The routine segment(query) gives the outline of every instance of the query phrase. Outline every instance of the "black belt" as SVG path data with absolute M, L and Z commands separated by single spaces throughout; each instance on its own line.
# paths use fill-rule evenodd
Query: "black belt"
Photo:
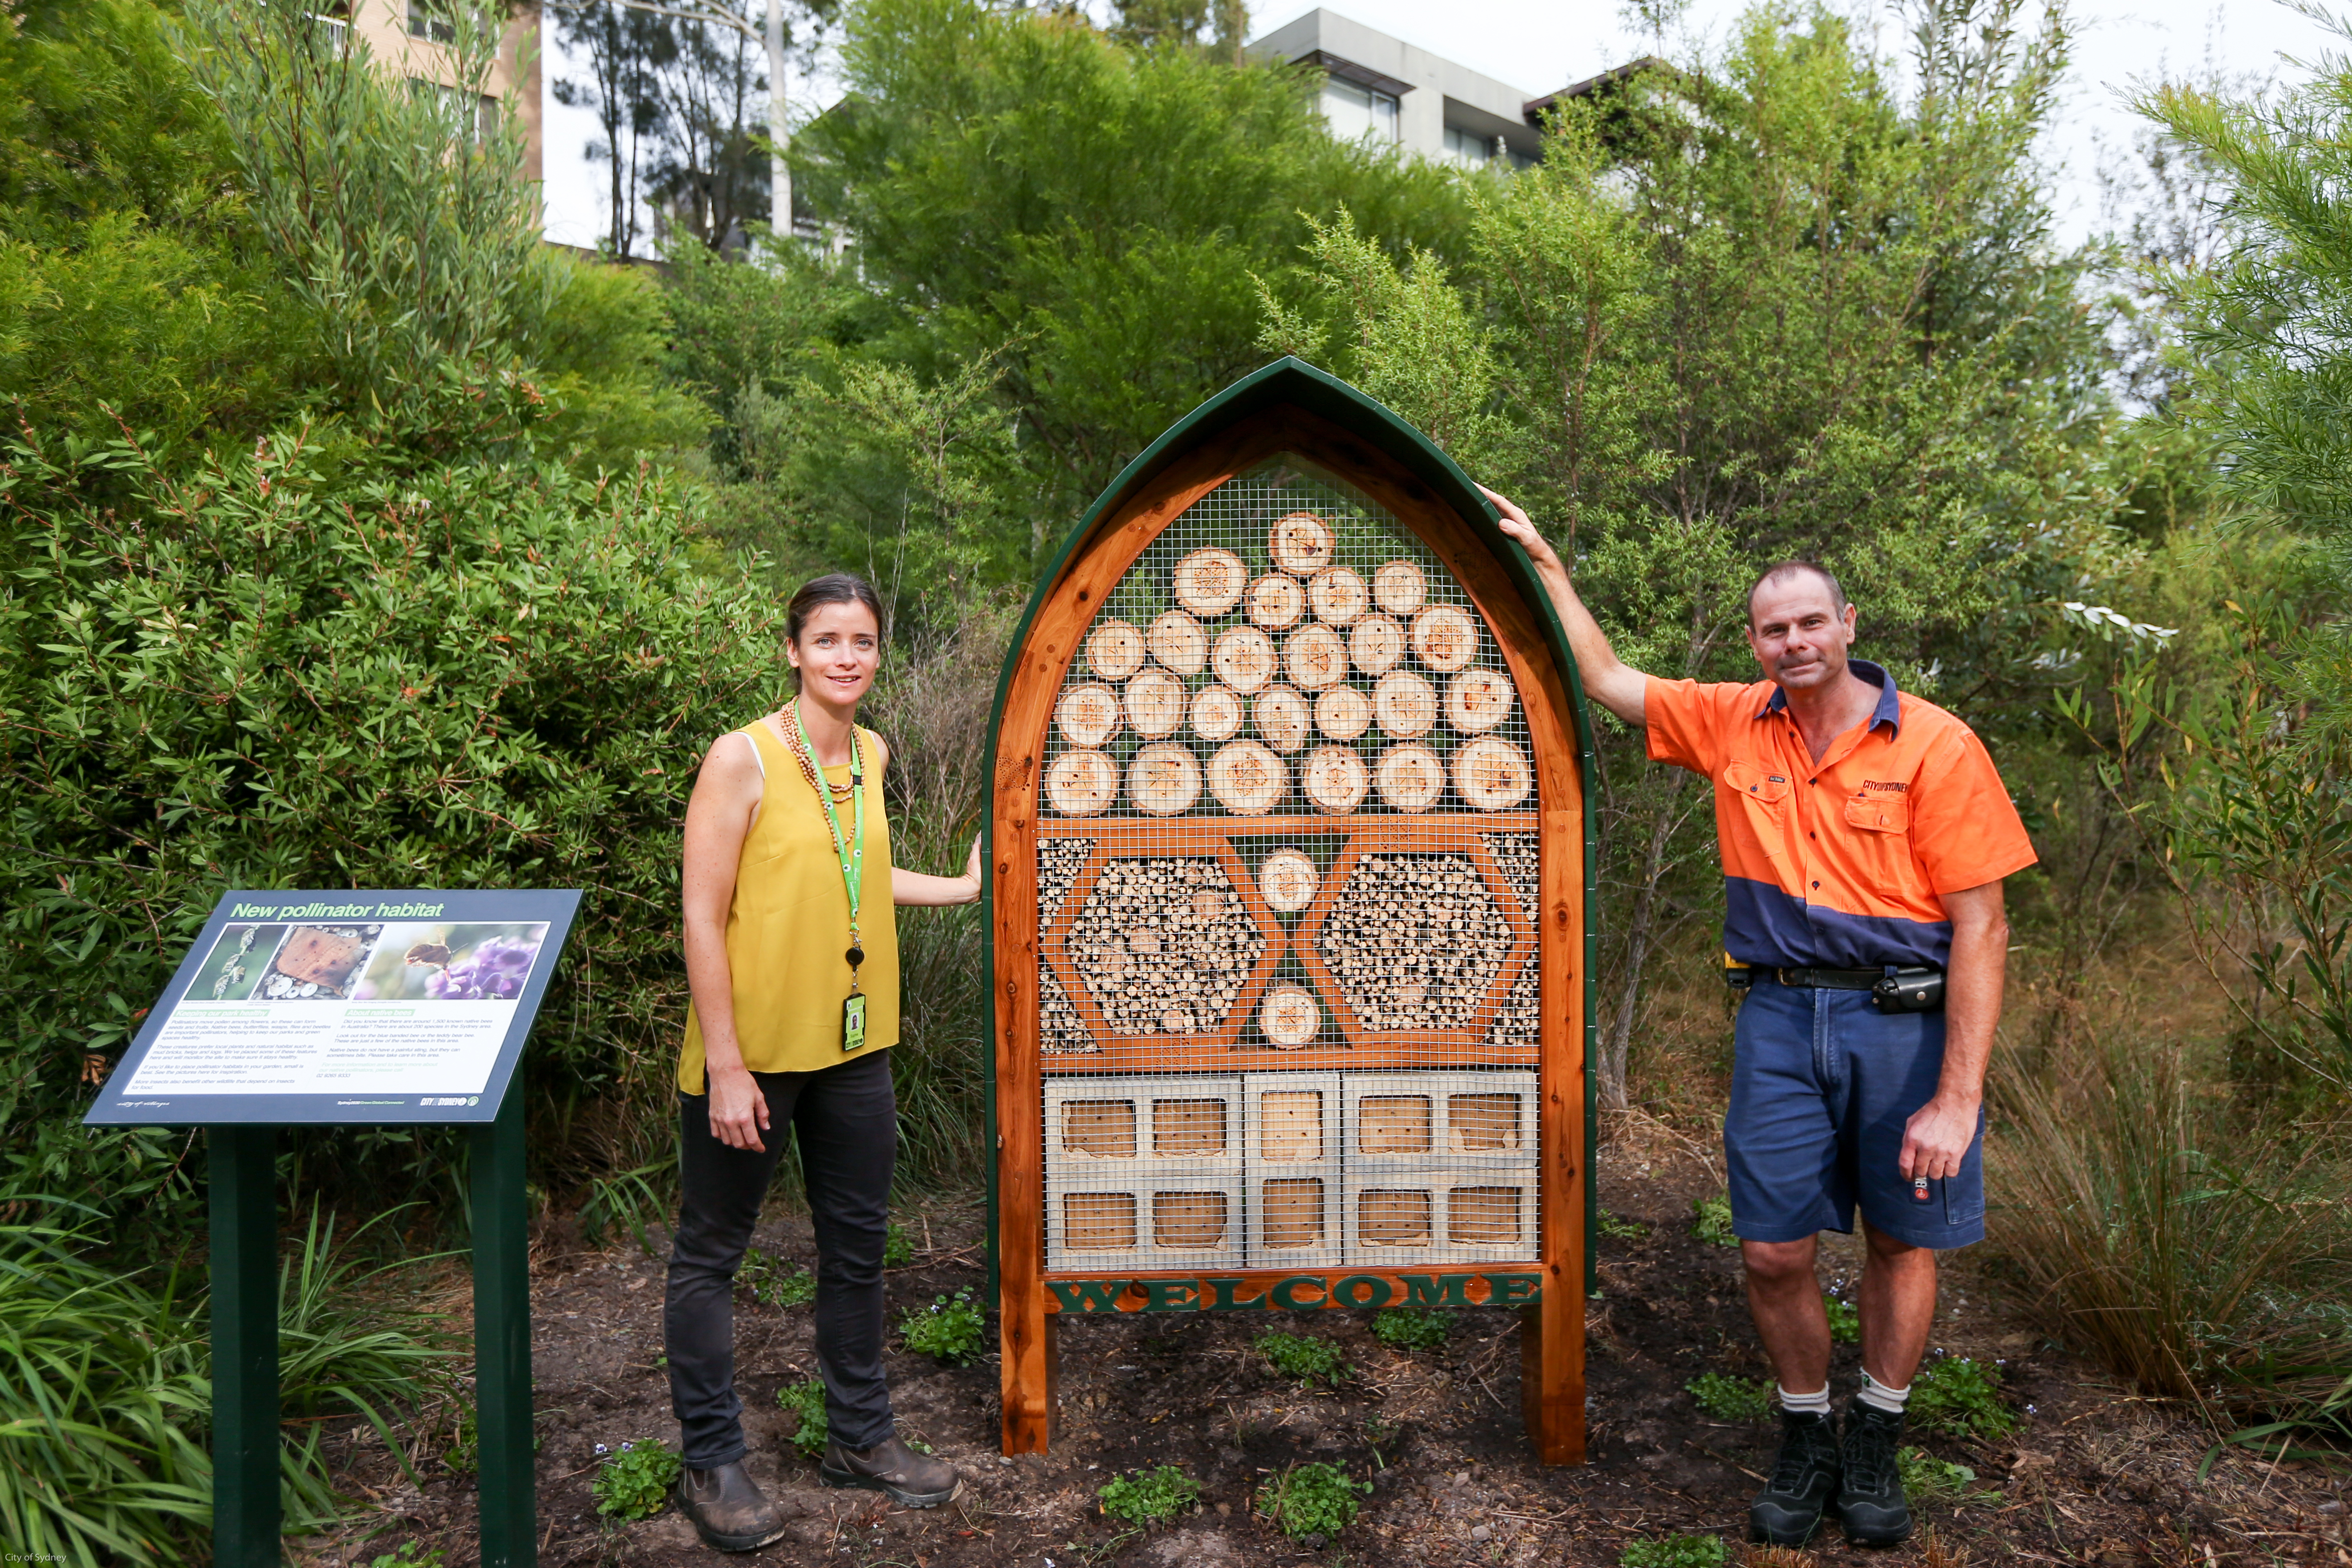
M 1770 968 L 1754 967 L 1753 973 L 1769 976 L 1783 986 L 1867 991 L 1874 989 L 1885 976 L 1884 969 L 1838 969 L 1810 967 Z
M 1874 969 L 1849 969 L 1801 966 L 1733 965 L 1727 967 L 1726 979 L 1736 988 L 1746 988 L 1761 976 L 1787 987 L 1834 989 L 1872 993 L 1874 1004 L 1882 1013 L 1940 1012 L 1944 1002 L 1944 972 L 1932 966 L 1891 966 Z

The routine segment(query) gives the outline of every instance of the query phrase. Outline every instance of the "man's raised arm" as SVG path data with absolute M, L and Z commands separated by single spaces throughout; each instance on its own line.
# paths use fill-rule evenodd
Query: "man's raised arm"
M 1643 725 L 1646 676 L 1618 660 L 1603 632 L 1576 594 L 1563 561 L 1517 505 L 1483 486 L 1479 488 L 1502 513 L 1501 531 L 1523 547 L 1534 563 L 1563 626 L 1587 693 L 1626 723 L 1638 727 Z

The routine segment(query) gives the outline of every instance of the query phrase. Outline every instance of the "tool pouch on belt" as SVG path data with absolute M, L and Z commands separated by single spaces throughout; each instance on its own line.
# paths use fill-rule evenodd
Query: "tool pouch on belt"
M 1884 1014 L 1941 1012 L 1945 1004 L 1945 977 L 1943 970 L 1927 966 L 1902 967 L 1888 965 L 1870 992 L 1874 1006 Z

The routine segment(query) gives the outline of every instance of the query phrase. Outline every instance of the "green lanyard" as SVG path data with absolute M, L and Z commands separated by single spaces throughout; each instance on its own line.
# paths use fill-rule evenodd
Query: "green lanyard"
M 849 910 L 851 944 L 845 955 L 852 972 L 852 993 L 858 990 L 857 971 L 865 957 L 860 932 L 862 869 L 866 814 L 861 753 L 854 727 L 851 738 L 855 837 L 845 843 L 832 795 L 795 700 L 792 705 L 800 742 L 812 771 L 812 781 L 824 810 L 845 887 Z

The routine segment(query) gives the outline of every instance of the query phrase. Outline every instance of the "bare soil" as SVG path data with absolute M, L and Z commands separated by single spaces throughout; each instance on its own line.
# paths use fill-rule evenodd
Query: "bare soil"
M 901 1429 L 958 1464 L 968 1482 L 958 1501 L 929 1511 L 897 1509 L 875 1493 L 827 1490 L 793 1447 L 776 1390 L 814 1374 L 809 1313 L 737 1301 L 739 1384 L 750 1413 L 751 1469 L 791 1517 L 791 1534 L 756 1557 L 770 1563 L 949 1568 L 1322 1563 L 1331 1564 L 1616 1564 L 1629 1542 L 1683 1532 L 1715 1533 L 1736 1544 L 1775 1434 L 1769 1423 L 1724 1424 L 1700 1415 L 1685 1385 L 1704 1371 L 1761 1377 L 1733 1251 L 1692 1236 L 1693 1198 L 1720 1190 L 1707 1142 L 1639 1116 L 1616 1122 L 1597 1170 L 1606 1207 L 1647 1227 L 1639 1239 L 1600 1239 L 1601 1297 L 1589 1305 L 1590 1463 L 1551 1469 L 1535 1464 L 1520 1434 L 1517 1327 L 1505 1312 L 1462 1311 L 1444 1349 L 1403 1353 L 1372 1337 L 1370 1313 L 1320 1310 L 1245 1326 L 1224 1315 L 1170 1313 L 1066 1321 L 1061 1334 L 1062 1425 L 1050 1456 L 1000 1457 L 993 1317 L 983 1357 L 962 1368 L 895 1352 L 889 1366 Z M 2347 1471 L 2226 1452 L 2200 1478 L 2211 1438 L 2189 1415 L 2113 1388 L 2024 1325 L 1987 1259 L 1970 1252 L 1948 1261 L 1937 1347 L 1999 1363 L 2024 1425 L 2015 1438 L 1990 1446 L 1915 1431 L 1914 1441 L 1977 1472 L 1973 1500 L 1918 1505 L 1922 1534 L 1876 1560 L 1943 1568 L 2004 1558 L 2068 1564 L 2351 1563 Z M 533 1268 L 542 1565 L 714 1564 L 675 1509 L 635 1524 L 600 1520 L 590 1493 L 598 1445 L 677 1436 L 660 1364 L 663 1259 L 634 1245 L 588 1251 L 550 1231 Z M 299 1558 L 320 1568 L 364 1568 L 404 1545 L 458 1568 L 477 1562 L 472 1484 L 443 1465 L 447 1418 L 422 1417 L 412 1436 L 425 1485 L 413 1485 L 363 1433 L 335 1436 L 342 1485 L 370 1506 L 347 1531 L 297 1542 Z M 1266 1479 L 1305 1459 L 1335 1463 L 1372 1487 L 1354 1524 L 1319 1546 L 1286 1540 L 1252 1505 Z M 977 1206 L 943 1204 L 910 1217 L 918 1256 L 889 1280 L 892 1316 L 984 1279 Z M 1171 1525 L 1136 1531 L 1101 1514 L 1095 1490 L 1119 1471 L 1178 1464 L 1202 1485 L 1201 1506 Z M 1250 1342 L 1269 1326 L 1330 1336 L 1356 1372 L 1334 1392 L 1303 1391 L 1268 1368 Z M 814 1262 L 806 1221 L 782 1215 L 763 1226 L 760 1245 L 786 1260 Z M 1823 1275 L 1852 1280 L 1859 1248 L 1832 1237 Z M 1819 1566 L 1870 1555 L 1831 1538 L 1810 1553 Z M 1841 1398 L 1859 1382 L 1853 1350 L 1841 1346 L 1834 1387 Z

